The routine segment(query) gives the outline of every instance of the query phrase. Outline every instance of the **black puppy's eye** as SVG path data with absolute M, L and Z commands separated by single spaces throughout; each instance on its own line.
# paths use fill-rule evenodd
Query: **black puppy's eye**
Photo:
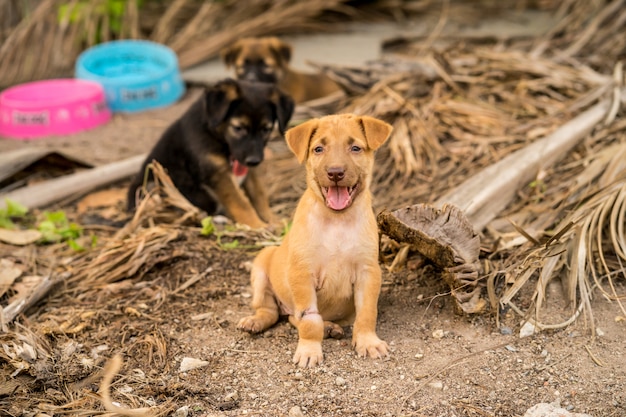
M 354 153 L 358 153 L 362 151 L 362 148 L 360 146 L 354 145 L 352 147 L 351 145 L 350 151 Z
M 235 133 L 241 133 L 245 132 L 246 128 L 240 125 L 232 125 L 232 128 Z
M 316 146 L 313 150 L 314 153 L 317 154 L 321 154 L 324 150 L 325 149 L 321 146 Z
M 264 133 L 268 133 L 272 131 L 273 127 L 273 125 L 266 125 L 268 126 L 263 126 L 262 128 L 262 132 Z

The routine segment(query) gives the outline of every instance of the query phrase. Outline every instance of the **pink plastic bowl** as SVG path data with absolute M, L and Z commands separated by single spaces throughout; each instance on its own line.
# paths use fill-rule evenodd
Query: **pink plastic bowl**
M 111 118 L 111 112 L 106 103 L 103 87 L 96 82 L 76 79 L 56 79 L 22 84 L 8 89 L 0 93 L 0 136 L 17 139 L 33 139 L 53 135 L 67 135 L 93 128 L 106 122 Z

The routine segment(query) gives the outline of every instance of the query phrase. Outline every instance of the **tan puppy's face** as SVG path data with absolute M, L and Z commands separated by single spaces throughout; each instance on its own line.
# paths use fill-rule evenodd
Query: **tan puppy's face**
M 245 38 L 238 41 L 229 47 L 225 48 L 221 51 L 221 56 L 223 61 L 228 68 L 234 67 L 237 79 L 251 81 L 258 81 L 274 83 L 278 82 L 282 78 L 290 60 L 292 51 L 291 46 L 281 41 L 275 37 L 265 37 L 263 38 Z
M 372 117 L 343 114 L 314 119 L 291 129 L 286 134 L 286 141 L 300 163 L 306 160 L 307 178 L 307 185 L 325 204 L 329 209 L 338 212 L 348 209 L 370 185 L 375 152 L 387 139 L 393 128 L 386 123 Z

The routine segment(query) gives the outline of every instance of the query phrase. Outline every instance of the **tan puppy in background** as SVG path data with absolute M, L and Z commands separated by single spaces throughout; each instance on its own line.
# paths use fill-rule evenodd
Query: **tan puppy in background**
M 257 81 L 277 83 L 278 87 L 293 98 L 296 103 L 300 103 L 328 95 L 340 89 L 338 85 L 324 74 L 318 73 L 311 74 L 299 72 L 289 68 L 289 64 L 292 54 L 292 47 L 288 44 L 275 37 L 262 37 L 260 38 L 243 38 L 221 51 L 222 60 L 228 68 L 234 67 L 237 79 L 251 81 Z
M 377 304 L 381 286 L 381 271 L 378 261 L 378 230 L 372 207 L 372 198 L 369 189 L 374 161 L 374 151 L 386 141 L 393 127 L 372 117 L 343 114 L 314 119 L 286 131 L 286 141 L 300 163 L 306 161 L 307 188 L 297 206 L 291 228 L 280 246 L 264 248 L 255 258 L 251 274 L 254 315 L 241 319 L 237 328 L 252 333 L 261 332 L 276 323 L 280 315 L 289 315 L 290 322 L 298 329 L 299 341 L 293 360 L 301 367 L 313 367 L 323 361 L 322 341 L 325 336 L 340 337 L 344 335 L 341 326 L 354 322 L 352 344 L 359 356 L 378 358 L 388 355 L 388 345 L 376 336 Z

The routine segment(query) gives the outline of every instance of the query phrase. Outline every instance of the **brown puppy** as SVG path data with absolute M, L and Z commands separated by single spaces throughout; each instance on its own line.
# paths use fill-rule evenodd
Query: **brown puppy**
M 299 341 L 293 360 L 301 367 L 312 367 L 322 362 L 322 339 L 326 336 L 339 337 L 343 335 L 342 325 L 354 322 L 352 344 L 359 356 L 378 358 L 388 355 L 388 345 L 376 336 L 377 303 L 381 285 L 381 271 L 378 261 L 378 231 L 369 190 L 374 160 L 374 151 L 386 141 L 392 129 L 387 123 L 371 117 L 341 114 L 311 120 L 287 131 L 286 141 L 300 163 L 306 161 L 307 188 L 297 206 L 291 228 L 280 246 L 264 248 L 254 260 L 251 276 L 253 291 L 252 305 L 256 314 L 241 319 L 237 328 L 252 333 L 261 332 L 276 323 L 280 314 L 289 315 L 290 322 L 298 329 Z
M 228 68 L 234 66 L 236 77 L 243 80 L 268 82 L 277 83 L 279 88 L 291 95 L 295 102 L 299 103 L 328 95 L 340 89 L 336 83 L 323 74 L 311 74 L 303 73 L 290 69 L 288 65 L 292 54 L 292 47 L 275 37 L 263 37 L 261 38 L 243 38 L 221 51 L 222 59 Z

